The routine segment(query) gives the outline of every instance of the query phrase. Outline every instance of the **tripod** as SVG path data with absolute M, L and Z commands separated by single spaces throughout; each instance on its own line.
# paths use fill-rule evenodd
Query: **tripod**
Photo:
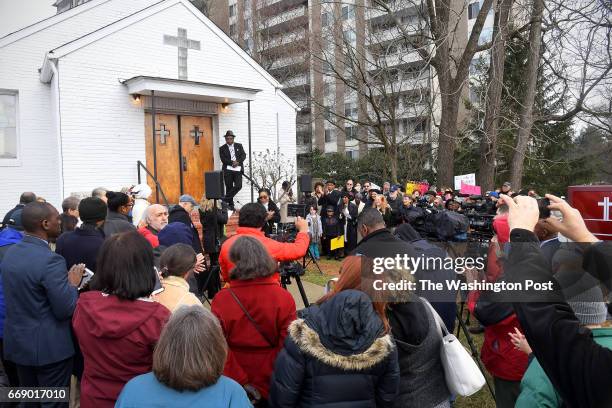
M 304 307 L 309 307 L 310 304 L 307 298 L 307 296 L 299 275 L 295 275 L 294 277 L 304 305 Z M 287 285 L 291 285 L 291 276 L 289 275 L 281 275 L 281 285 L 286 291 L 287 289 Z
M 321 275 L 323 275 L 323 273 L 318 262 L 313 255 L 309 247 L 308 246 L 307 253 L 303 256 L 302 261 L 302 266 L 304 270 L 312 263 L 315 265 Z M 308 256 L 308 261 L 307 259 Z
M 457 329 L 457 334 L 456 336 L 459 340 L 460 329 L 464 333 L 473 357 L 477 364 L 479 369 L 485 378 L 486 383 L 489 390 L 494 401 L 495 399 L 495 394 L 493 388 L 489 382 L 486 376 L 485 371 L 480 360 L 479 354 L 472 337 L 469 332 L 466 323 L 469 324 L 469 310 L 465 322 L 462 318 L 465 302 L 462 300 L 460 309 L 457 313 L 457 319 L 459 323 L 459 327 Z

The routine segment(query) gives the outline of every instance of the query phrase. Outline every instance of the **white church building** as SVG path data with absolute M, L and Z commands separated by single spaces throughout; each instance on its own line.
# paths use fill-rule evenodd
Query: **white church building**
M 22 191 L 32 191 L 58 207 L 62 199 L 72 194 L 84 194 L 97 187 L 116 189 L 138 183 L 138 175 L 156 191 L 153 179 L 145 174 L 145 168 L 157 178 L 168 201 L 176 202 L 180 194 L 192 194 L 198 201 L 204 190 L 204 172 L 222 168 L 217 152 L 226 130 L 232 130 L 247 153 L 277 149 L 293 161 L 296 156 L 295 124 L 297 107 L 282 91 L 279 83 L 187 0 L 94 0 L 0 38 L 0 177 L 2 188 L 0 196 L 0 215 L 14 207 Z M 247 182 L 236 198 L 242 203 L 249 202 L 252 195 Z

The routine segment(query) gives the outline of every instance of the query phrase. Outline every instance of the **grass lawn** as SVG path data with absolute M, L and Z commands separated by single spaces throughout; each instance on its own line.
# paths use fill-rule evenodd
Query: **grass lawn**
M 317 285 L 324 286 L 330 278 L 337 277 L 341 261 L 329 260 L 325 258 L 321 258 L 318 263 L 323 273 L 322 275 L 313 263 L 308 266 L 305 274 L 302 279 Z M 469 397 L 458 397 L 454 405 L 455 408 L 494 408 L 495 404 L 486 384 L 479 392 Z M 483 334 L 471 335 L 479 353 L 483 342 Z M 464 332 L 461 331 L 459 338 L 461 342 L 471 354 Z M 486 373 L 487 379 L 493 387 L 493 382 L 490 376 Z M 455 334 L 457 333 L 455 328 Z

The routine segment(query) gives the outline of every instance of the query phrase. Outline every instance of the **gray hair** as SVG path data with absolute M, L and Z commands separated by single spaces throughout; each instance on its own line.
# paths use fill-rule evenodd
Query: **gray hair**
M 158 381 L 175 390 L 181 391 L 185 390 L 196 391 L 216 383 L 223 371 L 227 355 L 227 345 L 219 320 L 207 309 L 196 305 L 194 306 L 181 306 L 175 311 L 162 331 L 153 354 L 152 370 Z
M 156 209 L 161 208 L 165 209 L 166 207 L 160 204 L 151 204 L 145 209 L 142 218 L 144 219 L 146 223 L 148 223 L 152 220 L 150 220 L 150 215 L 152 211 Z
M 75 196 L 69 196 L 62 201 L 62 209 L 64 213 L 67 213 L 69 209 L 70 210 L 77 210 L 81 199 Z
M 108 190 L 102 187 L 98 187 L 98 188 L 93 189 L 91 196 L 100 198 L 105 197 Z
M 384 220 L 381 213 L 378 209 L 374 208 L 365 208 L 361 213 L 358 218 L 358 229 L 365 225 L 369 229 L 384 228 L 385 226 Z
M 230 261 L 236 265 L 230 272 L 231 279 L 246 280 L 262 277 L 266 277 L 272 275 L 276 269 L 276 264 L 263 245 L 255 238 L 248 236 L 239 236 L 231 247 L 229 253 Z

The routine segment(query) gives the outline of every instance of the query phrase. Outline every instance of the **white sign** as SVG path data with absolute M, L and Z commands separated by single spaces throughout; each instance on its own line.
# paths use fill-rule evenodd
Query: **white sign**
M 467 185 L 472 185 L 472 186 L 476 185 L 475 177 L 475 173 L 471 173 L 469 174 L 462 175 L 456 176 L 454 178 L 454 190 L 460 190 L 461 186 L 461 182 L 462 182 Z

